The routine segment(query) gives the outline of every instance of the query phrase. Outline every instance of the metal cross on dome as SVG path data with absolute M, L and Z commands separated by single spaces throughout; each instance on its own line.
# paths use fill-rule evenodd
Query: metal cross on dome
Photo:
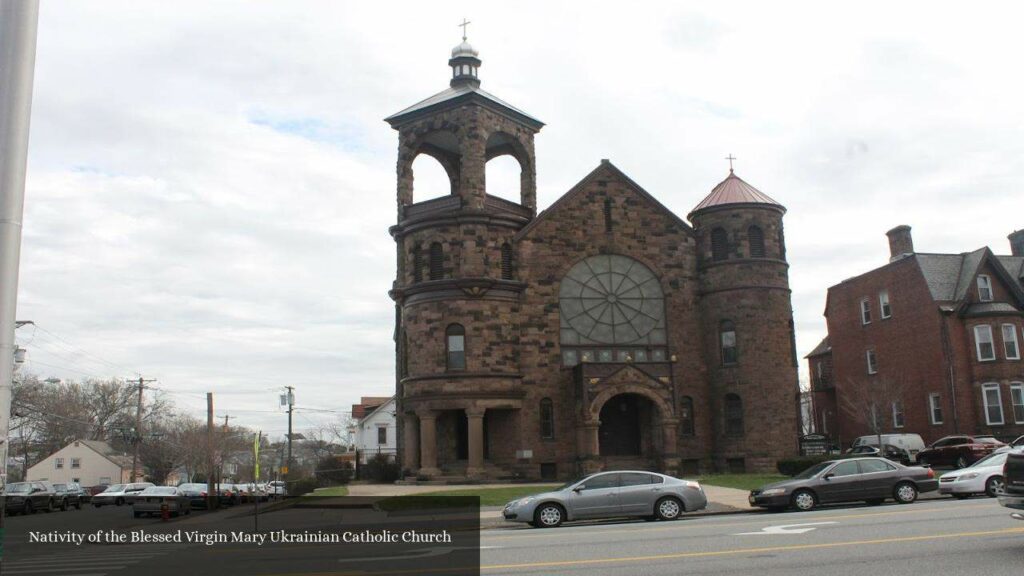
M 467 41 L 467 28 L 469 24 L 471 24 L 472 23 L 465 18 L 464 18 L 462 23 L 457 26 L 464 28 L 463 29 L 463 35 L 462 37 L 463 41 Z
M 730 173 L 734 172 L 733 171 L 733 161 L 738 158 L 734 157 L 731 153 L 725 158 L 729 161 L 730 169 Z

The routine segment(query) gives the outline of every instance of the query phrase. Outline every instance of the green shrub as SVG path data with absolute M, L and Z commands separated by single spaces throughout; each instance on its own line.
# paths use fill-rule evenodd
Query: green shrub
M 290 482 L 287 488 L 289 496 L 300 496 L 304 494 L 310 493 L 320 485 L 316 477 L 307 477 L 294 482 Z
M 364 465 L 360 467 L 360 477 L 362 478 L 384 483 L 392 483 L 399 479 L 400 472 L 400 468 L 397 462 L 385 454 L 377 454 Z
M 780 474 L 792 477 L 802 472 L 811 466 L 830 459 L 828 456 L 815 456 L 811 457 L 803 457 L 791 459 L 779 460 L 777 463 L 777 468 Z

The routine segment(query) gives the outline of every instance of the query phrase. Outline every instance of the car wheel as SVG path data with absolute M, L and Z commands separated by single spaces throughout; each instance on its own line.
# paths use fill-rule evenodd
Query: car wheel
M 671 497 L 665 497 L 657 501 L 655 508 L 655 512 L 658 518 L 662 520 L 674 520 L 679 518 L 684 511 L 683 505 L 677 498 Z
M 914 502 L 917 498 L 918 492 L 914 484 L 907 482 L 903 482 L 896 485 L 894 489 L 894 497 L 899 504 L 908 504 Z
M 541 528 L 552 528 L 560 526 L 563 523 L 565 514 L 563 508 L 556 504 L 551 503 L 540 506 L 535 513 L 535 521 Z
M 965 456 L 962 455 L 957 458 L 955 462 L 955 468 L 960 469 L 966 468 L 969 464 Z
M 44 509 L 46 513 L 50 513 L 54 511 L 55 509 L 53 500 L 52 499 L 47 501 L 47 504 L 45 509 Z
M 792 495 L 791 499 L 793 507 L 800 511 L 809 511 L 816 507 L 818 503 L 815 494 L 808 490 L 798 490 Z
M 1000 476 L 994 476 L 989 478 L 985 486 L 985 494 L 990 497 L 995 497 L 1002 493 L 1004 489 L 1004 479 Z
M 884 499 L 880 498 L 875 498 L 877 499 L 872 499 L 866 500 L 866 503 L 873 506 L 881 505 L 884 501 Z

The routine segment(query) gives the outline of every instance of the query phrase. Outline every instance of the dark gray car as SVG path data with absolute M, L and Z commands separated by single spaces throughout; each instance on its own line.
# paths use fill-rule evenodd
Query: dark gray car
M 555 490 L 518 499 L 504 506 L 503 515 L 507 521 L 524 522 L 536 527 L 557 527 L 565 521 L 617 517 L 642 517 L 650 519 L 675 520 L 683 514 L 705 508 L 708 501 L 699 483 L 656 473 L 641 471 L 619 471 L 599 473 L 569 482 Z
M 753 506 L 778 509 L 792 507 L 798 510 L 810 510 L 823 503 L 863 501 L 877 505 L 890 497 L 903 504 L 914 502 L 919 493 L 938 490 L 938 482 L 932 469 L 919 466 L 906 466 L 877 457 L 847 459 L 826 461 L 813 466 L 789 480 L 769 484 L 751 492 L 748 501 Z

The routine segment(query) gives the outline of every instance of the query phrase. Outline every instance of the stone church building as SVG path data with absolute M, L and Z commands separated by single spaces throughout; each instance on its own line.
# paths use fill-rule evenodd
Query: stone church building
M 433 477 L 488 478 L 562 478 L 603 469 L 648 469 L 683 475 L 714 471 L 773 470 L 776 460 L 796 454 L 798 429 L 798 379 L 783 229 L 784 207 L 731 172 L 683 220 L 606 159 L 548 208 L 537 214 L 534 139 L 543 123 L 480 88 L 478 52 L 465 42 L 452 50 L 450 88 L 385 119 L 400 134 L 397 167 L 398 223 L 389 229 L 397 245 L 397 276 L 390 294 L 396 304 L 396 360 L 400 458 L 407 473 Z M 416 202 L 412 161 L 422 153 L 437 159 L 451 180 L 451 195 Z M 509 154 L 521 167 L 519 203 L 487 194 L 485 163 Z

